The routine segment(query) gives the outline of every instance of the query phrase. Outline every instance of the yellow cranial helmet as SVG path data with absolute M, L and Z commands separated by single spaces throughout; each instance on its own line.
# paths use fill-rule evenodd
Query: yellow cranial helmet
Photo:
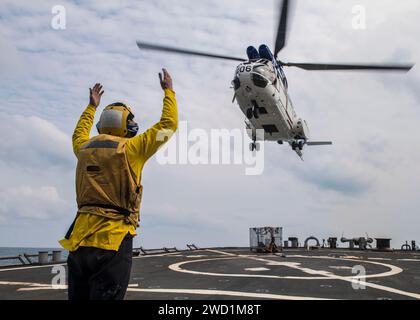
M 102 113 L 99 121 L 96 126 L 99 134 L 105 134 L 122 137 L 133 137 L 137 134 L 138 130 L 138 124 L 133 121 L 128 121 L 134 119 L 134 115 L 132 112 L 130 107 L 122 103 L 118 102 L 110 105 L 105 108 Z

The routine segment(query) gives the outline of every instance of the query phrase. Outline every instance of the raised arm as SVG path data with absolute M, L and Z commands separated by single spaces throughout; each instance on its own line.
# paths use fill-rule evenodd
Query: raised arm
M 178 128 L 178 115 L 177 104 L 174 91 L 173 90 L 173 84 L 172 79 L 166 69 L 163 69 L 163 73 L 159 73 L 160 83 L 165 95 L 163 102 L 163 108 L 161 117 L 159 122 L 154 125 L 146 131 L 138 136 L 130 139 L 127 143 L 127 148 L 130 149 L 131 153 L 137 154 L 139 158 L 143 159 L 145 161 L 155 154 L 161 145 L 162 146 Z
M 82 114 L 77 124 L 72 136 L 73 150 L 76 155 L 79 151 L 80 147 L 90 139 L 89 134 L 91 130 L 96 110 L 100 103 L 101 96 L 104 92 L 101 85 L 98 82 L 94 87 L 89 89 L 90 91 L 89 104 Z

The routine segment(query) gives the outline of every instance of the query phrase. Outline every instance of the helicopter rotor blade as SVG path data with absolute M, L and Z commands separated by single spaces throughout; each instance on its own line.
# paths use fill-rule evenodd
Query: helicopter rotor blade
M 277 58 L 279 52 L 285 47 L 286 43 L 287 29 L 287 25 L 289 6 L 289 0 L 283 0 L 279 21 L 279 23 L 276 37 L 275 46 L 274 56 Z
M 354 64 L 328 64 L 306 63 L 286 63 L 280 62 L 281 66 L 291 67 L 295 67 L 310 71 L 331 71 L 338 70 L 345 71 L 343 70 L 376 71 L 394 71 L 407 72 L 411 70 L 414 66 L 414 64 L 362 64 L 358 65 Z
M 196 51 L 184 49 L 165 46 L 158 45 L 137 41 L 137 46 L 141 49 L 149 50 L 160 51 L 179 54 L 190 55 L 205 57 L 210 58 L 215 58 L 228 60 L 239 61 L 246 61 L 246 59 L 229 56 L 222 55 Z
M 322 146 L 333 145 L 333 142 L 329 141 L 316 141 L 312 142 L 307 142 L 306 145 L 311 146 Z

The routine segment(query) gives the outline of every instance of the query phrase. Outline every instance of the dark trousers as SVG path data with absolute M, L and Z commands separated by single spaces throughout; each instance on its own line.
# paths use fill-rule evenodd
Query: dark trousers
M 81 247 L 77 250 L 69 254 L 67 262 L 68 266 L 68 294 L 69 300 L 123 300 L 129 283 L 132 261 L 133 237 L 128 233 L 122 242 L 118 251 L 113 251 L 90 247 Z

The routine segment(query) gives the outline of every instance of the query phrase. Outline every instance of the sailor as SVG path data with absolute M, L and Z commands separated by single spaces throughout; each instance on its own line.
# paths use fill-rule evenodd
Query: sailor
M 178 123 L 177 103 L 170 74 L 163 68 L 163 73 L 159 73 L 160 83 L 164 92 L 163 109 L 160 121 L 143 133 L 137 136 L 139 127 L 135 121 L 132 109 L 124 103 L 113 103 L 104 109 L 97 125 L 98 135 L 90 138 L 89 134 L 93 125 L 94 116 L 104 92 L 101 84 L 97 83 L 90 91 L 90 102 L 78 121 L 72 139 L 74 152 L 78 160 L 76 172 L 76 192 L 78 209 L 76 217 L 65 238 L 59 242 L 65 249 L 69 250 L 68 263 L 68 296 L 70 300 L 123 300 L 129 283 L 132 260 L 133 239 L 140 220 L 140 206 L 143 188 L 141 182 L 142 170 L 147 160 L 154 155 L 160 146 L 165 143 L 177 129 Z

